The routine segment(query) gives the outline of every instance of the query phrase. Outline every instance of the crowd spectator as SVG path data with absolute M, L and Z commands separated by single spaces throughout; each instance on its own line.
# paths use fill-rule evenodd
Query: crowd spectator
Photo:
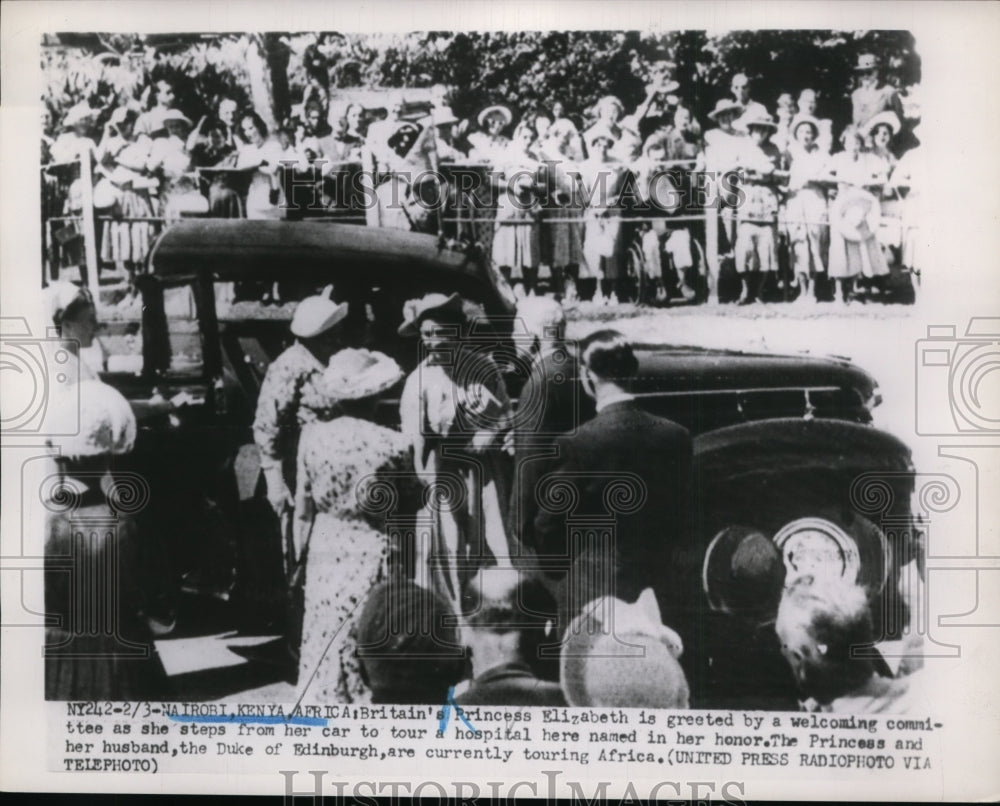
M 858 78 L 858 86 L 852 93 L 852 124 L 856 127 L 862 127 L 877 114 L 887 111 L 893 111 L 899 118 L 903 117 L 902 103 L 896 90 L 893 86 L 881 83 L 881 67 L 877 56 L 870 54 L 860 54 L 854 70 Z
M 821 128 L 815 118 L 800 115 L 791 122 L 792 142 L 789 149 L 789 198 L 786 211 L 791 261 L 800 302 L 816 301 L 812 291 L 814 279 L 826 275 L 828 242 L 827 211 L 828 157 L 816 143 Z
M 534 129 L 523 121 L 515 129 L 513 138 L 503 154 L 501 163 L 495 165 L 499 182 L 499 198 L 492 247 L 492 260 L 508 280 L 521 288 L 521 293 L 531 293 L 537 283 L 540 258 L 539 232 L 537 222 L 542 210 L 536 200 L 536 189 L 539 165 L 531 152 L 534 141 Z
M 545 588 L 533 575 L 510 568 L 481 570 L 465 587 L 462 598 L 462 639 L 470 651 L 472 677 L 466 689 L 455 697 L 458 705 L 521 705 L 563 707 L 567 705 L 558 683 L 540 678 L 532 668 L 532 663 L 538 661 L 540 648 L 547 643 L 552 650 L 560 643 L 546 632 L 546 626 L 554 630 L 555 606 Z

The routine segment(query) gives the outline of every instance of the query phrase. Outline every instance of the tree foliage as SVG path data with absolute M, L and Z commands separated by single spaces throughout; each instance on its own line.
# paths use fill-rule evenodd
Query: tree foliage
M 139 101 L 144 88 L 160 77 L 172 80 L 178 91 L 178 104 L 193 120 L 226 94 L 242 104 L 253 103 L 269 122 L 280 121 L 301 98 L 307 80 L 302 58 L 306 47 L 315 46 L 327 60 L 331 88 L 422 87 L 440 83 L 452 88 L 452 106 L 459 117 L 470 117 L 488 103 L 505 103 L 518 113 L 549 109 L 558 100 L 573 114 L 581 117 L 601 95 L 616 94 L 629 109 L 643 99 L 650 63 L 663 58 L 676 62 L 681 96 L 701 119 L 727 92 L 732 74 L 743 71 L 753 80 L 753 96 L 771 109 L 778 94 L 810 87 L 820 93 L 820 113 L 842 125 L 849 117 L 857 54 L 875 52 L 887 67 L 887 77 L 902 88 L 920 82 L 920 64 L 911 34 L 904 31 L 855 31 L 765 30 L 716 33 L 685 31 L 650 34 L 636 31 L 424 32 L 405 34 L 344 34 L 332 31 L 303 34 L 187 34 L 177 35 L 65 34 L 46 38 L 42 61 L 48 80 L 45 99 L 57 119 L 74 102 L 86 98 L 102 108 L 128 97 Z

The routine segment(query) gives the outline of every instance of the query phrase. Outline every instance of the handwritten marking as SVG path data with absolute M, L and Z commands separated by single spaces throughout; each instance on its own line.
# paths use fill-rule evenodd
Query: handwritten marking
M 451 707 L 455 708 L 456 714 L 470 732 L 474 732 L 476 730 L 469 721 L 460 706 L 455 702 L 454 695 L 455 687 L 451 686 L 448 691 L 446 702 L 443 707 L 442 717 L 439 721 L 439 732 L 443 734 L 449 725 Z

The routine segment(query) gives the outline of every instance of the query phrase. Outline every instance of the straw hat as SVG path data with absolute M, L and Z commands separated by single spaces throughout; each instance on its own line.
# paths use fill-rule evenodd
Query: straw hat
M 601 98 L 594 104 L 593 109 L 594 113 L 596 114 L 602 109 L 608 106 L 615 106 L 618 110 L 619 114 L 624 114 L 624 107 L 621 101 L 616 96 L 610 95 L 606 95 Z
M 732 98 L 723 98 L 717 102 L 714 109 L 708 113 L 708 117 L 713 121 L 717 121 L 719 115 L 730 113 L 736 115 L 741 114 L 744 110 L 744 106 Z
M 509 108 L 503 105 L 492 105 L 483 109 L 477 117 L 477 121 L 481 128 L 485 125 L 485 121 L 490 117 L 497 115 L 503 118 L 505 127 L 510 125 L 513 119 L 513 116 Z
M 63 128 L 69 128 L 81 122 L 92 119 L 97 115 L 98 111 L 90 107 L 88 102 L 82 100 L 68 110 L 63 121 Z
M 856 242 L 864 241 L 878 231 L 881 213 L 878 199 L 869 192 L 859 188 L 849 188 L 839 194 L 830 207 L 829 217 L 831 229 L 839 234 L 847 241 Z
M 754 127 L 766 128 L 772 131 L 777 131 L 777 125 L 770 114 L 765 111 L 758 109 L 749 116 L 741 119 L 742 126 L 747 129 Z
M 464 317 L 463 301 L 458 293 L 447 295 L 439 293 L 431 293 L 417 300 L 410 300 L 404 306 L 404 321 L 397 330 L 399 334 L 405 336 L 413 336 L 418 335 L 420 322 L 433 312 L 444 311 L 458 314 Z
M 881 125 L 885 125 L 889 127 L 893 136 L 899 133 L 901 127 L 901 123 L 895 112 L 889 110 L 877 114 L 864 124 L 864 133 L 870 137 L 876 128 Z
M 49 445 L 58 450 L 59 455 L 69 458 L 76 458 L 124 454 L 131 451 L 135 442 L 137 430 L 136 418 L 129 403 L 119 391 L 99 380 L 84 380 L 73 387 L 71 392 L 63 391 L 53 398 L 53 424 L 78 425 L 78 429 L 59 426 L 53 429 L 55 433 L 77 431 L 66 436 L 51 438 Z
M 880 65 L 877 57 L 873 54 L 860 54 L 858 57 L 858 62 L 854 69 L 855 71 L 862 72 L 866 72 L 874 69 L 878 69 Z
M 179 110 L 175 109 L 167 109 L 162 113 L 161 122 L 164 125 L 169 122 L 182 122 L 190 127 L 192 124 L 191 120 Z
M 312 383 L 314 393 L 327 401 L 356 400 L 376 395 L 394 386 L 403 377 L 403 372 L 397 362 L 383 353 L 366 349 L 345 348 L 333 355 L 326 369 Z M 303 404 L 309 406 L 310 392 L 303 392 Z
M 312 338 L 327 331 L 341 322 L 346 318 L 349 306 L 346 302 L 336 303 L 329 297 L 334 287 L 328 285 L 321 294 L 309 297 L 301 301 L 295 310 L 291 324 L 291 333 L 300 338 Z
M 799 126 L 804 125 L 812 126 L 815 138 L 819 136 L 821 129 L 820 123 L 815 117 L 808 115 L 800 114 L 792 120 L 790 128 L 793 138 Z
M 616 707 L 688 708 L 689 688 L 683 672 L 677 660 L 683 652 L 681 638 L 662 623 L 653 590 L 647 589 L 631 604 L 613 597 L 603 597 L 592 602 L 570 624 L 565 635 L 560 656 L 560 682 L 567 701 L 571 706 Z

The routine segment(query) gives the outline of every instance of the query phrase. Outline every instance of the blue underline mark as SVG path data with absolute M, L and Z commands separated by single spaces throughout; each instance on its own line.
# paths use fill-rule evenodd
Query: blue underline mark
M 167 717 L 174 722 L 205 723 L 231 723 L 254 724 L 278 724 L 297 725 L 313 727 L 323 727 L 328 724 L 328 720 L 323 718 L 296 716 L 291 717 L 281 716 L 250 716 L 228 715 L 182 715 L 172 714 Z

